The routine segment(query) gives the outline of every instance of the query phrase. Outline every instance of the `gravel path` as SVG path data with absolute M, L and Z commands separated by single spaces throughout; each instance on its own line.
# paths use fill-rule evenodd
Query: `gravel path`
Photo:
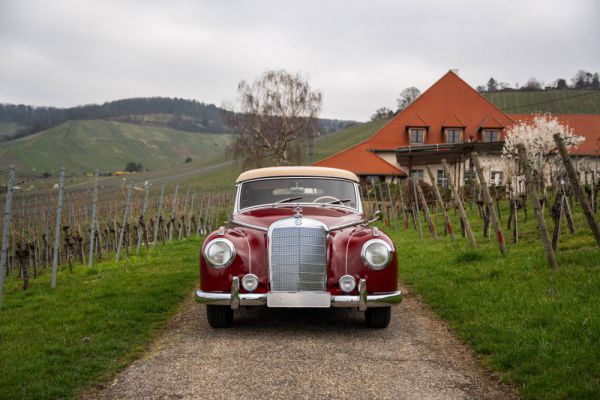
M 237 311 L 233 328 L 212 330 L 205 321 L 205 308 L 189 300 L 173 320 L 164 334 L 143 358 L 133 363 L 103 389 L 86 393 L 83 398 L 122 399 L 189 399 L 194 398 L 229 399 L 301 398 L 322 399 L 506 399 L 517 398 L 512 388 L 499 384 L 495 378 L 481 367 L 468 348 L 455 338 L 444 324 L 416 299 L 408 293 L 401 305 L 394 309 L 390 326 L 384 330 L 370 330 L 364 327 L 362 313 L 343 309 L 315 310 L 250 309 Z

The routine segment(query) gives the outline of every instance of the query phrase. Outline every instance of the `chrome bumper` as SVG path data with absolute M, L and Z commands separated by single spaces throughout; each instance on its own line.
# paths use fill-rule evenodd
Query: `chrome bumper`
M 231 293 L 206 292 L 197 289 L 195 296 L 195 301 L 202 304 L 230 306 L 233 309 L 237 309 L 241 306 L 267 306 L 267 293 L 239 293 L 239 279 L 234 277 L 232 283 Z M 382 294 L 367 294 L 366 281 L 361 279 L 358 286 L 359 290 L 359 295 L 332 295 L 330 307 L 336 307 L 357 308 L 361 311 L 365 311 L 369 307 L 385 307 L 400 303 L 402 300 L 402 294 L 400 290 Z

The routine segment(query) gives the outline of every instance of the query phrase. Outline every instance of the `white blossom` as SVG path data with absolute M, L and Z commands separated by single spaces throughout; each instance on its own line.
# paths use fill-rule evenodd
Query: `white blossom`
M 568 150 L 577 146 L 585 140 L 585 137 L 576 135 L 573 130 L 567 125 L 563 124 L 555 117 L 550 114 L 542 114 L 534 117 L 532 122 L 520 122 L 514 125 L 507 130 L 506 137 L 502 153 L 502 157 L 508 161 L 518 158 L 518 145 L 523 144 L 527 153 L 527 157 L 533 168 L 541 172 L 547 167 L 557 153 L 557 148 L 553 138 L 554 133 L 559 133 L 563 139 Z

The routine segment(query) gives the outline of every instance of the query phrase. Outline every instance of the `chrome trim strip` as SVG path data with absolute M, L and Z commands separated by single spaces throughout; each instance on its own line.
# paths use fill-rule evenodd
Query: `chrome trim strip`
M 258 230 L 266 232 L 268 231 L 268 228 L 263 227 L 255 225 L 249 224 L 231 219 L 230 222 L 231 223 L 239 226 L 246 227 L 246 228 Z
M 401 302 L 403 297 L 401 291 L 390 292 L 392 293 L 366 295 L 366 308 L 391 306 Z M 227 306 L 231 304 L 231 293 L 205 292 L 197 289 L 195 296 L 195 301 L 202 304 L 221 305 Z M 267 302 L 267 293 L 242 293 L 237 295 L 239 296 L 239 306 L 265 306 Z M 331 307 L 359 308 L 360 296 L 356 295 L 331 295 Z
M 359 225 L 365 224 L 369 223 L 367 222 L 369 221 L 362 219 L 361 220 L 348 223 L 341 225 L 335 226 L 331 228 L 327 229 L 327 231 L 328 233 L 334 231 L 343 229 Z

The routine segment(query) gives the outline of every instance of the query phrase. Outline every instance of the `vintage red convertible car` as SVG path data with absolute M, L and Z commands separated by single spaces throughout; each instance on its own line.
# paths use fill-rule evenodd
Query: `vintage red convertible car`
M 367 221 L 363 212 L 357 175 L 345 170 L 317 167 L 272 167 L 243 172 L 237 179 L 237 193 L 232 217 L 227 227 L 221 227 L 207 236 L 202 247 L 200 261 L 200 289 L 196 293 L 196 301 L 207 305 L 207 320 L 213 328 L 232 325 L 234 310 L 244 306 L 257 306 L 294 308 L 351 307 L 364 312 L 367 325 L 374 328 L 386 328 L 390 322 L 391 306 L 402 301 L 402 295 L 397 286 L 397 260 L 393 241 L 376 227 L 368 226 L 380 217 Z

